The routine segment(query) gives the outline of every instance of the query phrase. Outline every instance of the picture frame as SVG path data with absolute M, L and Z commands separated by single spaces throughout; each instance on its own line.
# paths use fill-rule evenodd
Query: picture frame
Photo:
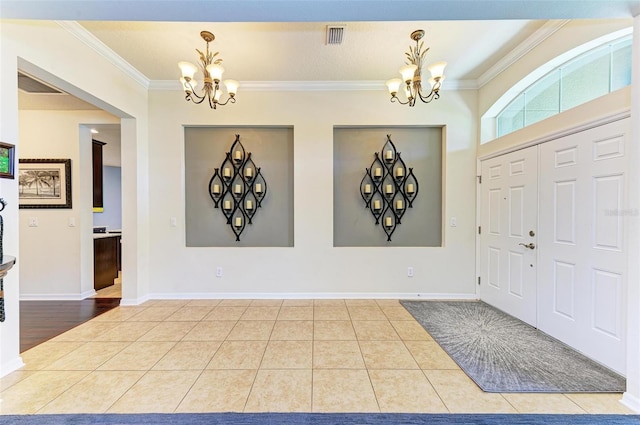
M 51 208 L 66 209 L 72 208 L 71 159 L 19 159 L 18 176 L 19 209 L 47 209 Z
M 0 142 L 0 178 L 14 179 L 14 168 L 15 160 L 14 162 L 15 147 L 14 145 L 2 142 Z

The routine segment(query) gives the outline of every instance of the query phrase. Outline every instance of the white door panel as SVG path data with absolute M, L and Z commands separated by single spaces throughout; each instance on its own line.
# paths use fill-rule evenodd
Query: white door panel
M 482 266 L 480 294 L 482 300 L 532 325 L 536 326 L 536 251 L 523 245 L 536 244 L 537 214 L 537 146 L 484 161 L 482 165 L 481 206 L 481 262 Z

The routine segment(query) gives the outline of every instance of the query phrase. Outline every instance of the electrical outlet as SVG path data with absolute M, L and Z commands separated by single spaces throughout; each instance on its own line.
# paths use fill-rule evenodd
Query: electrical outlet
M 28 226 L 31 227 L 38 227 L 38 218 L 36 217 L 29 217 Z
M 413 277 L 414 275 L 414 268 L 412 267 L 408 267 L 407 270 L 407 276 L 409 277 Z
M 450 226 L 453 227 L 457 227 L 457 218 L 455 217 L 451 217 L 450 222 Z
M 216 267 L 216 277 L 222 277 L 223 275 L 223 271 L 222 267 Z
M 175 217 L 170 217 L 170 226 L 173 227 L 177 227 L 177 218 Z
M 68 224 L 69 227 L 75 227 L 76 225 L 75 217 L 69 217 Z

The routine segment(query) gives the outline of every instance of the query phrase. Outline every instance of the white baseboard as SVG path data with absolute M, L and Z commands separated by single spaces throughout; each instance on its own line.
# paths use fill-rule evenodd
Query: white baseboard
M 0 378 L 1 378 L 16 370 L 17 370 L 25 365 L 20 356 L 16 357 L 18 358 L 13 359 L 13 360 L 3 364 L 0 364 Z
M 143 297 L 137 298 L 122 298 L 120 302 L 120 306 L 136 306 L 141 304 L 151 299 L 148 295 Z
M 81 300 L 87 297 L 86 294 L 88 293 L 74 293 L 72 294 L 20 294 L 19 298 L 21 302 L 22 301 L 62 301 Z M 91 294 L 87 296 L 92 296 Z
M 181 299 L 396 299 L 419 300 L 477 300 L 477 294 L 441 293 L 345 293 L 272 293 L 254 293 L 250 292 L 234 293 L 219 292 L 213 293 L 155 293 L 149 294 L 145 301 L 152 299 L 162 300 Z M 124 298 L 120 305 L 138 305 L 136 304 L 124 304 Z
M 628 392 L 625 392 L 620 402 L 630 409 L 637 413 L 640 413 L 640 397 L 633 395 Z

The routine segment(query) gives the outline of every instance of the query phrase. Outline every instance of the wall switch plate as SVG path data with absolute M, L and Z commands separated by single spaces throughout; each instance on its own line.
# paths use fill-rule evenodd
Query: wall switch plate
M 409 277 L 413 277 L 414 275 L 414 268 L 412 267 L 408 267 L 407 270 L 407 276 Z
M 76 225 L 75 217 L 69 217 L 68 224 L 69 227 L 75 227 Z
M 28 226 L 31 227 L 38 227 L 38 218 L 36 217 L 29 217 Z
M 223 276 L 223 272 L 222 267 L 216 267 L 216 277 L 221 277 Z
M 451 217 L 450 222 L 450 226 L 453 227 L 457 227 L 457 218 L 455 217 Z
M 175 217 L 171 217 L 170 220 L 170 226 L 173 227 L 177 227 L 177 218 Z

